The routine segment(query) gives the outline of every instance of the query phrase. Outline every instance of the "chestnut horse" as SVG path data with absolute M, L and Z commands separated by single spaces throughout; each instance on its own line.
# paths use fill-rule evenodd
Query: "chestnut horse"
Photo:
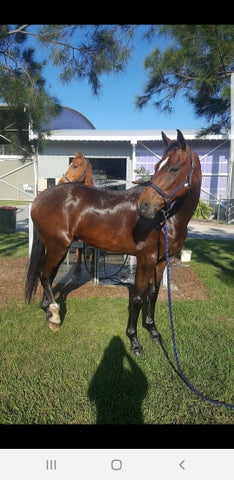
M 76 182 L 83 183 L 90 186 L 94 185 L 92 170 L 92 168 L 91 164 L 89 160 L 85 158 L 81 152 L 75 152 L 74 157 L 67 170 L 60 179 L 58 183 L 58 184 L 72 182 Z
M 91 164 L 89 160 L 85 158 L 81 152 L 75 152 L 74 157 L 67 170 L 59 180 L 58 184 L 72 182 L 84 183 L 84 184 L 92 186 L 94 185 L 93 177 L 92 168 Z M 81 265 L 81 257 L 83 248 L 76 248 L 75 253 L 77 264 L 77 269 L 79 269 Z
M 132 351 L 139 356 L 142 349 L 137 337 L 137 323 L 141 308 L 143 315 L 143 325 L 149 332 L 152 338 L 157 342 L 160 338 L 154 322 L 154 313 L 161 280 L 166 263 L 165 254 L 165 240 L 162 228 L 166 221 L 169 229 L 169 255 L 174 255 L 181 250 L 187 234 L 187 225 L 193 214 L 199 200 L 201 180 L 201 169 L 198 155 L 191 151 L 181 132 L 177 129 L 177 139 L 172 141 L 162 133 L 166 148 L 164 155 L 156 165 L 152 182 L 146 182 L 124 191 L 103 190 L 75 183 L 62 184 L 41 192 L 32 204 L 31 214 L 35 232 L 25 286 L 26 301 L 30 302 L 35 294 L 39 280 L 44 290 L 41 307 L 45 310 L 50 329 L 58 330 L 60 323 L 59 306 L 56 302 L 52 289 L 52 284 L 58 269 L 74 239 L 79 238 L 93 247 L 123 254 L 135 255 L 137 259 L 135 281 L 129 296 L 129 316 L 126 333 L 130 341 Z M 157 188 L 152 207 L 148 199 L 149 193 L 149 185 Z M 147 198 L 143 197 L 147 192 Z

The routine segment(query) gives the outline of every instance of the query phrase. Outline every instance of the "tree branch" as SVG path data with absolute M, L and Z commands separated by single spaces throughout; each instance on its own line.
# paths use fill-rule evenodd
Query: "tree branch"
M 11 35 L 19 33 L 23 33 L 26 34 L 29 32 L 25 32 L 24 29 L 30 26 L 30 24 L 26 24 L 24 25 L 23 25 L 17 29 L 16 30 L 12 30 L 8 32 L 7 31 L 7 35 Z

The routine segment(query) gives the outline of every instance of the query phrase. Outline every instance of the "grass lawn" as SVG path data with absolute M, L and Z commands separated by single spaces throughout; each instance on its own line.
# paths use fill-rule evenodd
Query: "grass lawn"
M 29 201 L 25 200 L 0 200 L 0 207 L 5 206 L 9 206 L 24 205 L 28 205 L 29 203 Z M 31 201 L 32 203 L 32 200 Z
M 67 299 L 66 305 L 61 303 L 61 311 L 66 311 L 64 322 L 58 332 L 51 332 L 44 320 L 44 314 L 37 302 L 30 305 L 25 304 L 23 299 L 18 299 L 16 291 L 16 299 L 9 307 L 0 308 L 0 360 L 1 364 L 0 383 L 0 424 L 7 424 L 190 424 L 233 424 L 233 411 L 212 405 L 196 396 L 183 382 L 176 371 L 171 335 L 167 302 L 158 302 L 155 315 L 157 327 L 163 339 L 163 347 L 153 343 L 139 321 L 139 340 L 145 350 L 139 359 L 130 352 L 130 345 L 125 333 L 129 305 L 125 298 L 111 298 Z M 209 290 L 209 299 L 196 301 L 173 301 L 177 346 L 183 370 L 193 385 L 207 397 L 234 404 L 234 371 L 233 362 L 234 344 L 233 340 L 234 314 L 233 282 L 234 278 L 234 242 L 186 239 L 186 247 L 193 251 L 191 266 Z M 0 234 L 0 255 L 6 255 L 6 246 Z M 27 253 L 26 243 L 20 250 L 22 256 Z M 22 237 L 18 233 L 14 236 L 21 242 Z
M 24 232 L 18 232 L 14 233 L 0 233 L 0 257 L 10 258 L 14 258 L 27 257 L 29 249 L 28 245 L 29 243 L 29 238 L 28 233 Z

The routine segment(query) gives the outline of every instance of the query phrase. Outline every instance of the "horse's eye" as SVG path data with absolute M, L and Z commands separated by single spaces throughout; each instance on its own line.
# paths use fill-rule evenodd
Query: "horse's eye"
M 73 166 L 74 170 L 75 169 L 79 167 L 76 165 Z
M 177 172 L 179 169 L 179 167 L 178 166 L 174 166 L 170 168 L 170 172 L 173 173 Z

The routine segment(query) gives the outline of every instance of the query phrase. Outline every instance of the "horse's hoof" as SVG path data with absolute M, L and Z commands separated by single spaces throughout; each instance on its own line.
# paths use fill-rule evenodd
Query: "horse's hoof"
M 157 336 L 154 336 L 153 339 L 154 342 L 160 345 L 162 345 L 162 338 L 161 334 L 157 334 Z
M 131 349 L 135 356 L 139 358 L 141 355 L 143 350 L 141 346 L 137 347 L 132 347 L 132 349 Z
M 161 336 L 159 335 L 152 335 L 152 339 L 154 343 L 161 344 Z
M 60 325 L 53 322 L 48 322 L 49 328 L 54 331 L 58 331 L 60 327 Z
M 138 351 L 134 351 L 135 356 L 138 358 L 141 356 L 142 350 L 136 350 Z

